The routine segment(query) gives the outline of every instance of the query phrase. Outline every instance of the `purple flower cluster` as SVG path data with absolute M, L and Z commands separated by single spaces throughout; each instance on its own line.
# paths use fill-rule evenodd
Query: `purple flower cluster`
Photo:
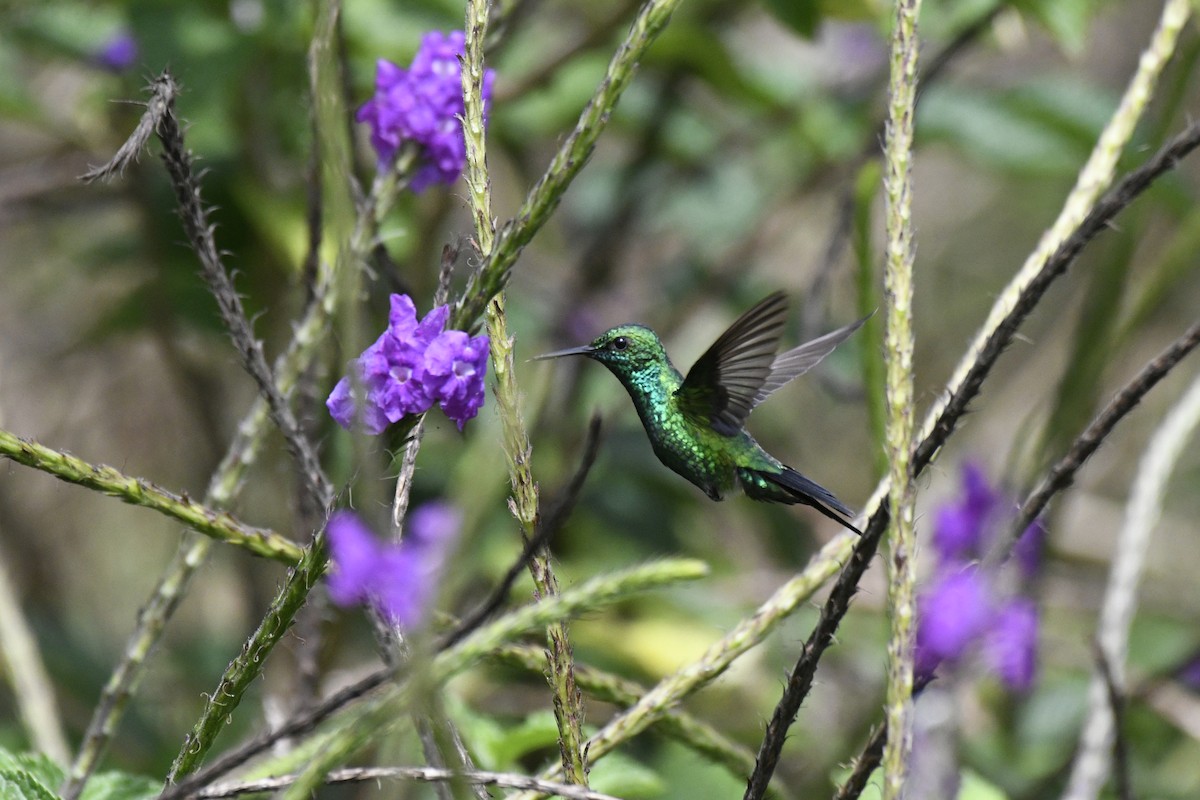
M 413 142 L 422 148 L 422 163 L 409 184 L 415 193 L 436 182 L 452 183 L 459 177 L 466 163 L 465 141 L 460 119 L 464 113 L 460 57 L 464 54 L 465 36 L 460 30 L 448 33 L 430 32 L 425 35 L 410 67 L 406 70 L 383 58 L 377 62 L 375 95 L 357 111 L 356 120 L 371 125 L 371 139 L 381 166 L 390 165 L 404 142 Z M 493 70 L 486 70 L 483 77 L 482 92 L 485 124 L 495 77 Z
M 460 330 L 444 330 L 449 314 L 449 306 L 438 306 L 419 321 L 412 300 L 406 295 L 392 294 L 388 328 L 352 364 L 359 385 L 355 387 L 350 376 L 342 377 L 326 401 L 331 417 L 348 430 L 359 419 L 368 433 L 377 434 L 406 415 L 425 412 L 436 403 L 462 429 L 466 421 L 474 417 L 485 400 L 484 379 L 488 354 L 487 335 L 472 337 Z M 360 404 L 354 393 L 356 387 L 365 394 L 365 402 Z
M 1025 597 L 1003 594 L 995 575 L 985 574 L 978 563 L 996 535 L 1004 535 L 1006 524 L 1011 521 L 1012 504 L 995 488 L 976 464 L 966 464 L 962 473 L 963 492 L 960 500 L 942 508 L 936 513 L 933 540 L 939 563 L 929 586 L 918 598 L 918 624 L 916 648 L 917 673 L 929 677 L 942 662 L 953 664 L 973 653 L 979 653 L 990 669 L 1012 690 L 1025 690 L 1032 684 L 1036 671 L 1038 613 L 1036 605 Z M 1040 522 L 1034 522 L 1022 535 L 1014 550 L 1016 566 L 1025 578 L 1031 577 L 1038 567 L 1045 532 Z
M 334 570 L 327 579 L 331 599 L 340 606 L 368 604 L 393 624 L 411 628 L 420 625 L 436 592 L 437 584 L 460 528 L 461 514 L 445 503 L 429 503 L 414 511 L 409 518 L 405 537 L 398 543 L 382 543 L 354 512 L 342 511 L 332 516 L 326 528 Z

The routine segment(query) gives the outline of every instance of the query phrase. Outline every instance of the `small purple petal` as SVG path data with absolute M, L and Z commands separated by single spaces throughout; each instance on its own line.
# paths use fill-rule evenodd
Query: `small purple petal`
M 333 569 L 328 578 L 330 596 L 334 603 L 341 606 L 348 606 L 362 603 L 375 591 L 377 576 L 377 567 L 383 555 L 384 547 L 354 512 L 340 511 L 331 516 L 326 529 Z
M 1039 520 L 1034 520 L 1026 529 L 1018 539 L 1014 546 L 1013 553 L 1017 564 L 1023 576 L 1027 578 L 1033 577 L 1039 569 L 1047 531 L 1043 523 Z
M 451 552 L 461 524 L 461 514 L 446 503 L 430 503 L 412 512 L 406 536 L 398 543 L 385 543 L 377 539 L 355 513 L 343 511 L 334 514 L 326 528 L 333 567 L 327 579 L 331 600 L 342 606 L 368 604 L 392 623 L 411 629 L 421 624 L 434 597 L 446 562 Z
M 980 551 L 982 528 L 979 518 L 973 512 L 961 505 L 955 504 L 940 508 L 936 511 L 933 539 L 941 563 L 951 562 L 959 563 L 968 561 L 976 557 Z
M 918 667 L 922 667 L 923 674 L 931 673 L 936 664 L 943 661 L 954 661 L 963 656 L 967 649 L 988 627 L 994 616 L 993 601 L 990 590 L 983 577 L 975 567 L 967 568 L 946 574 L 918 598 L 918 625 L 916 643 Z
M 963 465 L 961 475 L 962 497 L 959 501 L 943 507 L 936 514 L 933 541 L 942 562 L 958 564 L 980 557 L 987 544 L 986 538 L 993 533 L 994 517 L 1001 501 L 1001 495 L 988 481 L 986 474 L 978 464 L 969 462 Z
M 97 64 L 113 72 L 122 72 L 134 67 L 140 52 L 137 41 L 129 31 L 120 31 L 105 42 L 96 52 L 94 58 Z
M 406 539 L 412 541 L 413 545 L 423 549 L 434 548 L 444 551 L 453 543 L 461 527 L 462 521 L 462 513 L 452 505 L 442 502 L 429 502 L 409 514 Z
M 1038 611 L 1033 601 L 1023 598 L 1014 598 L 999 611 L 988 634 L 985 649 L 987 659 L 991 667 L 1008 687 L 1015 691 L 1025 691 L 1032 685 L 1036 672 L 1038 621 Z

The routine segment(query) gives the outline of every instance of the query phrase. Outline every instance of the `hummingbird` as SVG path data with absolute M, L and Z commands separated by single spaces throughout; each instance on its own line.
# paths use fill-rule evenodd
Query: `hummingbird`
M 808 505 L 861 536 L 861 531 L 846 520 L 855 514 L 829 491 L 769 454 L 743 427 L 748 415 L 768 396 L 818 364 L 832 350 L 864 324 L 867 317 L 777 355 L 787 313 L 787 299 L 782 292 L 774 292 L 741 315 L 714 342 L 684 376 L 673 366 L 657 333 L 644 325 L 628 324 L 609 329 L 588 344 L 544 354 L 534 361 L 580 355 L 602 363 L 621 381 L 632 400 L 659 461 L 704 491 L 715 502 L 739 486 L 747 496 L 758 501 Z

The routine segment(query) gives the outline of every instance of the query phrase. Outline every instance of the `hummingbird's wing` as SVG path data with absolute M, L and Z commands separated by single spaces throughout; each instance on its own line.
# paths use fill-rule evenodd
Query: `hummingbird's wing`
M 676 394 L 682 411 L 693 420 L 706 423 L 722 435 L 732 435 L 741 429 L 746 418 L 757 403 L 760 391 L 772 373 L 772 364 L 786 317 L 787 301 L 784 293 L 776 292 L 767 297 L 738 318 L 693 365 Z
M 806 372 L 828 355 L 842 342 L 862 326 L 871 315 L 780 354 L 774 358 L 769 374 L 756 393 L 751 408 L 762 402 L 772 393 Z

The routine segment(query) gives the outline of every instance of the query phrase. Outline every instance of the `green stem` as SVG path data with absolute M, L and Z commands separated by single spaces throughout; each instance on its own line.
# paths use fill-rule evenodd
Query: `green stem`
M 49 473 L 64 481 L 80 485 L 118 498 L 127 503 L 152 509 L 180 521 L 199 533 L 242 548 L 254 554 L 286 563 L 294 563 L 301 549 L 293 542 L 270 530 L 249 527 L 230 515 L 193 501 L 185 495 L 177 495 L 141 479 L 128 476 L 109 466 L 91 464 L 68 454 L 19 437 L 0 428 L 0 455 L 27 466 Z
M 513 343 L 507 332 L 504 291 L 498 292 L 487 305 L 486 320 L 495 383 L 494 392 L 504 434 L 504 444 L 513 491 L 512 506 L 526 541 L 534 537 L 539 511 L 539 496 L 531 465 L 532 448 L 519 405 L 519 392 L 513 368 Z M 482 260 L 490 257 L 495 240 L 491 212 L 490 186 L 487 168 L 482 89 L 484 73 L 483 58 L 489 6 L 487 0 L 470 0 L 467 11 L 465 56 L 462 75 L 464 95 L 464 127 L 467 161 L 466 177 L 475 224 L 476 240 Z M 558 620 L 547 627 L 549 679 L 553 692 L 553 706 L 559 733 L 560 752 L 567 782 L 587 786 L 587 768 L 583 747 L 582 722 L 583 717 L 582 698 L 575 681 L 573 655 L 566 623 Z M 538 552 L 528 564 L 539 597 L 557 596 L 559 587 L 546 552 Z
M 907 772 L 907 759 L 911 746 L 911 732 L 915 619 L 915 570 L 914 491 L 911 466 L 913 426 L 913 354 L 914 340 L 912 320 L 913 277 L 912 184 L 911 166 L 918 52 L 917 23 L 921 0 L 897 0 L 892 43 L 887 131 L 885 150 L 885 179 L 887 244 L 884 281 L 886 305 L 885 345 L 887 409 L 885 439 L 889 468 L 891 523 L 889 570 L 889 607 L 891 612 L 886 709 L 888 736 L 883 756 L 885 800 L 896 800 L 902 793 Z

